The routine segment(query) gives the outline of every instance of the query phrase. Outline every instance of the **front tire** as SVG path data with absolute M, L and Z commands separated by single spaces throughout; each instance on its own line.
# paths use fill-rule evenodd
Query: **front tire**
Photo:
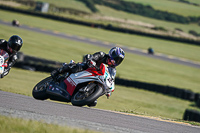
M 35 99 L 40 100 L 44 100 L 48 99 L 48 96 L 46 92 L 47 87 L 49 83 L 53 80 L 52 77 L 48 77 L 46 78 L 41 81 L 36 85 L 35 86 L 32 91 L 32 94 Z
M 97 85 L 95 87 L 91 86 L 91 85 L 88 87 L 94 87 L 92 88 L 88 89 L 91 91 L 85 93 L 79 92 L 79 91 L 74 94 L 71 100 L 72 105 L 77 106 L 82 106 L 87 105 L 93 102 L 101 96 L 103 92 L 103 88 Z M 86 94 L 87 93 L 89 94 Z

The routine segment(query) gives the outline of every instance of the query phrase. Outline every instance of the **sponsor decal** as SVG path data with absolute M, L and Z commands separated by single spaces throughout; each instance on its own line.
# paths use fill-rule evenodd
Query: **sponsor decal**
M 70 78 L 72 77 L 68 77 L 67 80 L 72 86 L 76 86 L 76 83 Z
M 0 67 L 0 74 L 2 74 L 4 70 L 4 68 L 2 67 Z
M 49 87 L 50 91 L 52 87 L 52 86 L 51 84 Z
M 0 56 L 0 66 L 3 66 L 4 62 L 4 60 L 3 56 Z

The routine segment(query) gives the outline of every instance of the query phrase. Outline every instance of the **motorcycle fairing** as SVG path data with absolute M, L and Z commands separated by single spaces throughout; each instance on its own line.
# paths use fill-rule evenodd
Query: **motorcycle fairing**
M 64 80 L 64 81 L 67 86 L 67 93 L 68 91 L 71 96 L 72 96 L 75 89 L 78 84 L 86 82 L 95 81 L 100 82 L 102 85 L 102 80 L 99 79 L 101 78 L 99 77 L 104 76 L 105 72 L 105 68 L 106 68 L 104 64 L 102 63 L 100 67 L 100 70 L 98 71 L 94 68 L 89 68 L 84 71 L 83 71 L 76 73 L 71 74 L 69 77 Z
M 53 82 L 51 82 L 47 89 L 47 93 L 55 95 L 60 96 L 64 99 L 68 101 L 70 101 L 71 97 L 70 94 L 63 88 L 66 88 L 66 85 L 62 82 L 58 85 Z
M 9 55 L 6 51 L 2 50 L 0 52 L 1 57 L 2 55 L 3 57 L 5 62 L 7 62 L 9 58 Z
M 93 74 L 93 76 L 98 76 L 96 75 L 103 76 L 105 73 L 106 68 L 105 64 L 101 63 L 100 68 L 100 70 L 98 71 L 94 68 L 89 68 L 85 71 L 87 71 Z
M 65 85 L 66 83 L 67 88 L 67 92 L 72 96 L 73 93 L 75 89 L 77 84 L 71 79 L 71 76 L 70 76 L 64 80 Z
M 1 75 L 4 71 L 4 66 L 3 68 L 4 60 L 3 56 L 0 55 L 0 73 Z
M 9 58 L 9 56 L 7 52 L 3 50 L 1 50 L 0 53 L 0 73 L 1 75 L 4 71 L 4 68 L 7 67 L 7 62 Z

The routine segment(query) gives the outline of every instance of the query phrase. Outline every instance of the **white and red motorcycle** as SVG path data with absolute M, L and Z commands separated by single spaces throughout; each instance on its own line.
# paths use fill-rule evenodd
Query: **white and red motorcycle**
M 32 94 L 34 98 L 40 100 L 44 100 L 49 98 L 52 100 L 67 102 L 71 102 L 73 104 L 71 105 L 80 106 L 89 105 L 99 98 L 101 96 L 107 93 L 110 88 L 112 88 L 113 80 L 113 79 L 110 74 L 108 69 L 109 69 L 106 65 L 102 63 L 99 72 L 95 67 L 91 67 L 83 71 L 76 73 L 69 74 L 67 73 L 60 76 L 61 81 L 59 83 L 53 80 L 52 77 L 48 77 L 39 82 L 33 89 Z
M 4 77 L 2 75 L 4 72 L 5 67 L 7 67 L 7 63 L 9 58 L 9 54 L 5 51 L 0 49 L 0 78 Z

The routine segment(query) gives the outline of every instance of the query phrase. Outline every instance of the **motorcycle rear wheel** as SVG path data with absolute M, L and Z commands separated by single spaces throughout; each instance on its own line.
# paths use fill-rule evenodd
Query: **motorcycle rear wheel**
M 71 101 L 72 105 L 77 106 L 82 106 L 87 105 L 93 102 L 101 96 L 103 92 L 103 88 L 97 85 L 95 87 L 91 86 L 88 87 L 94 87 L 89 89 L 90 91 L 88 96 L 84 97 L 81 98 L 82 95 L 86 95 L 82 93 L 78 91 L 79 92 L 75 93 L 71 99 Z
M 40 100 L 44 100 L 48 99 L 48 96 L 46 92 L 47 87 L 48 83 L 52 81 L 53 80 L 51 76 L 49 77 L 48 77 L 44 79 L 37 84 L 35 86 L 32 91 L 32 94 L 35 99 Z

